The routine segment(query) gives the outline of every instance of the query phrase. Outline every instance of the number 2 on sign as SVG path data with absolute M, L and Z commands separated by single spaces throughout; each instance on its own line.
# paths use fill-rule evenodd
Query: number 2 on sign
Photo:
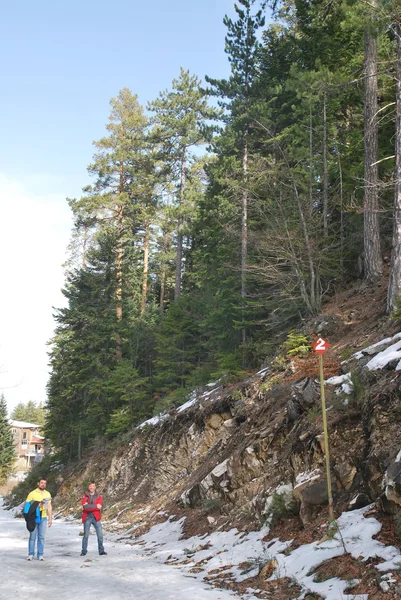
M 326 342 L 323 338 L 319 338 L 316 342 L 314 346 L 314 350 L 319 354 L 322 354 L 327 351 L 327 350 L 329 346 L 328 342 Z

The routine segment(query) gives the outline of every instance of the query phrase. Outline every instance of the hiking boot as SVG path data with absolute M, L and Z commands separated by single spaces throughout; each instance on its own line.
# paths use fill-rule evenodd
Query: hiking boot
M 27 557 L 27 561 L 32 561 L 33 557 L 34 556 L 30 555 Z
M 107 555 L 107 552 L 103 551 L 98 553 L 100 554 L 98 555 Z
M 82 551 L 80 555 L 81 556 L 85 556 L 87 553 Z

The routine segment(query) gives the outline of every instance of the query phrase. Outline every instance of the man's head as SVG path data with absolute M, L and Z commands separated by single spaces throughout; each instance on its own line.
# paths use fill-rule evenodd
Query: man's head
M 47 482 L 46 478 L 42 477 L 40 477 L 37 483 L 38 489 L 43 490 L 45 490 L 47 483 Z
M 90 494 L 94 494 L 95 490 L 96 490 L 96 486 L 95 482 L 91 481 L 88 484 L 88 492 L 89 490 Z

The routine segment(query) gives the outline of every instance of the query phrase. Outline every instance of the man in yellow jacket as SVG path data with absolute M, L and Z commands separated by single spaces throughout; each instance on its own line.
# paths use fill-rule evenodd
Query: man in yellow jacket
M 27 560 L 30 561 L 35 557 L 35 544 L 37 538 L 37 558 L 43 562 L 45 536 L 47 527 L 51 527 L 52 523 L 52 514 L 51 495 L 46 489 L 47 482 L 46 478 L 41 477 L 37 484 L 37 488 L 31 492 L 27 497 L 26 502 L 39 502 L 40 514 L 41 518 L 39 523 L 37 523 L 34 530 L 30 534 L 28 545 L 28 556 Z

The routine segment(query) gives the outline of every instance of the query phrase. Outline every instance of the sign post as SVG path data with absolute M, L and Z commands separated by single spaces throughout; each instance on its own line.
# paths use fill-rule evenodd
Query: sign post
M 321 392 L 322 413 L 324 433 L 324 442 L 326 465 L 327 484 L 328 494 L 329 518 L 330 522 L 334 521 L 334 512 L 331 481 L 329 447 L 328 433 L 325 394 L 324 377 L 323 360 L 323 355 L 327 350 L 330 344 L 320 337 L 313 346 L 314 351 L 319 355 L 320 388 Z

